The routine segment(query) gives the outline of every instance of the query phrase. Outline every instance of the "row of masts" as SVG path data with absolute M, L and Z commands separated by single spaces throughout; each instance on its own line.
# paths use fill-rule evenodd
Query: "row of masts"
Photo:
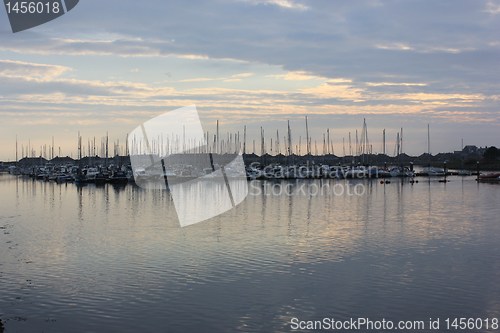
M 54 138 L 53 136 L 51 145 L 44 144 L 37 147 L 36 148 L 29 138 L 27 145 L 21 144 L 20 146 L 16 135 L 16 161 L 19 161 L 19 152 L 23 158 L 24 157 L 36 158 L 41 157 L 48 159 L 52 159 L 56 157 L 61 157 L 65 155 L 74 158 L 73 153 L 66 154 L 60 146 L 56 146 Z M 95 136 L 87 139 L 87 145 L 84 145 L 82 136 L 78 132 L 78 141 L 76 158 L 80 159 L 86 156 L 95 156 L 108 158 L 110 154 L 109 143 L 109 137 L 107 133 L 106 136 L 100 138 L 100 142 L 98 142 Z M 112 143 L 113 147 L 112 155 L 114 156 L 128 154 L 128 151 L 122 147 L 119 140 Z
M 320 140 L 312 138 L 310 134 L 308 118 L 306 115 L 305 120 L 305 138 L 299 135 L 298 140 L 293 138 L 290 121 L 287 121 L 286 135 L 281 136 L 278 128 L 272 135 L 267 136 L 264 128 L 260 126 L 260 143 L 253 138 L 250 151 L 247 139 L 247 126 L 245 125 L 242 133 L 238 131 L 221 134 L 219 121 L 217 120 L 215 133 L 205 132 L 202 139 L 194 139 L 186 138 L 185 131 L 180 135 L 163 135 L 153 138 L 146 142 L 141 138 L 127 136 L 124 144 L 117 140 L 111 143 L 112 148 L 110 149 L 109 133 L 98 139 L 94 137 L 84 140 L 78 131 L 78 141 L 76 158 L 80 159 L 86 156 L 103 157 L 107 159 L 110 155 L 115 156 L 149 154 L 164 156 L 179 153 L 197 153 L 236 154 L 240 153 L 247 154 L 252 153 L 258 155 L 283 155 L 287 156 L 298 155 L 335 155 L 333 136 L 330 127 L 321 133 Z M 373 146 L 369 140 L 366 119 L 364 119 L 361 133 L 355 130 L 354 146 L 351 132 L 348 133 L 348 140 L 343 136 L 342 141 L 342 156 L 360 156 L 362 163 L 368 162 L 365 159 L 367 155 L 373 154 Z M 47 159 L 64 156 L 64 152 L 60 146 L 56 146 L 53 136 L 50 144 L 36 147 L 28 139 L 28 144 L 20 146 L 21 157 L 43 157 Z M 396 142 L 394 150 L 394 156 L 399 156 L 403 151 L 403 129 L 401 129 L 396 136 Z M 382 135 L 382 153 L 387 156 L 386 130 L 384 129 Z M 18 140 L 16 135 L 16 161 L 19 160 L 19 149 Z M 65 154 L 73 158 L 73 153 Z

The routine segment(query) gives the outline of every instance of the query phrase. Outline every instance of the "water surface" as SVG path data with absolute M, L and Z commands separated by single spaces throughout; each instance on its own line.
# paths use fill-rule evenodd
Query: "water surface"
M 73 184 L 58 184 L 0 175 L 0 317 L 5 323 L 5 332 L 291 332 L 290 320 L 295 317 L 305 320 L 359 317 L 395 320 L 422 320 L 451 317 L 500 318 L 500 185 L 476 184 L 473 177 L 451 177 L 447 184 L 421 179 L 418 184 L 396 181 L 383 185 L 376 181 L 346 182 L 333 180 L 292 182 L 290 186 L 297 190 L 304 184 L 310 188 L 326 184 L 344 186 L 344 193 L 276 195 L 277 183 L 255 181 L 250 184 L 250 195 L 237 208 L 206 222 L 180 229 L 172 199 L 168 192 L 142 190 L 133 186 L 77 187 Z M 364 189 L 353 196 L 347 189 L 354 190 Z

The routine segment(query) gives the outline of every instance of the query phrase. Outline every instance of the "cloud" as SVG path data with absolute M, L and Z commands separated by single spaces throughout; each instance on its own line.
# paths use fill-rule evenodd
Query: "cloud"
M 413 51 L 414 49 L 413 47 L 405 43 L 401 43 L 395 42 L 397 43 L 392 42 L 394 43 L 378 44 L 376 44 L 375 47 L 379 49 L 385 50 L 404 51 Z
M 225 82 L 240 82 L 243 80 L 251 77 L 255 75 L 252 73 L 239 73 L 241 74 L 237 74 L 233 75 L 230 77 L 223 80 Z
M 496 15 L 500 14 L 500 3 L 499 3 L 492 1 L 488 1 L 486 4 L 485 11 L 490 14 L 495 15 Z
M 197 60 L 207 60 L 210 58 L 206 55 L 190 54 L 180 54 L 176 56 L 182 59 Z
M 409 93 L 407 94 L 392 94 L 382 95 L 382 99 L 393 100 L 406 100 L 414 102 L 434 102 L 438 103 L 446 102 L 446 105 L 451 105 L 450 102 L 459 103 L 468 103 L 481 102 L 486 98 L 480 94 L 457 94 L 423 93 Z
M 133 2 L 127 3 L 110 0 L 105 6 L 118 6 L 123 9 L 111 17 L 95 12 L 95 8 L 104 6 L 101 1 L 87 0 L 70 22 L 60 22 L 68 33 L 63 37 L 54 31 L 37 30 L 38 34 L 26 34 L 17 39 L 2 37 L 0 49 L 27 54 L 86 56 L 90 55 L 134 57 L 166 57 L 171 56 L 194 60 L 224 59 L 281 66 L 288 72 L 303 72 L 320 77 L 348 77 L 364 81 L 383 75 L 399 75 L 428 82 L 437 77 L 445 84 L 463 80 L 473 84 L 477 81 L 478 73 L 492 81 L 494 76 L 488 68 L 499 68 L 500 50 L 490 44 L 498 39 L 498 23 L 484 11 L 485 3 L 464 1 L 436 3 L 428 1 L 388 2 L 376 1 L 336 2 L 319 0 L 307 3 L 308 10 L 298 13 L 292 10 L 270 11 L 268 6 L 292 6 L 302 3 L 289 1 L 212 2 L 193 0 L 196 10 L 177 1 L 168 2 L 168 6 L 163 2 L 154 0 L 146 7 Z M 148 23 L 131 27 L 128 13 L 133 12 L 136 21 Z M 477 61 L 489 52 L 488 63 Z M 94 26 L 89 27 L 88 16 L 93 18 Z M 85 35 L 78 31 L 86 31 Z
M 188 83 L 205 82 L 216 81 L 221 79 L 219 78 L 215 78 L 202 77 L 198 78 L 194 78 L 181 80 L 180 82 Z
M 353 102 L 357 102 L 364 101 L 363 90 L 349 85 L 333 84 L 325 83 L 317 87 L 311 88 L 306 88 L 301 90 L 302 93 L 313 96 L 317 98 L 324 99 L 331 99 L 348 100 Z
M 216 81 L 229 82 L 239 82 L 243 80 L 244 79 L 251 77 L 255 75 L 254 73 L 238 73 L 240 74 L 235 74 L 228 77 L 204 77 L 185 79 L 179 81 L 179 82 L 186 83 L 191 83 L 210 82 Z
M 307 10 L 308 8 L 307 6 L 292 0 L 244 0 L 245 2 L 250 3 L 256 5 L 262 4 L 267 5 L 271 5 L 276 6 L 282 8 L 296 10 Z
M 78 39 L 52 38 L 40 40 L 33 40 L 29 39 L 24 43 L 20 43 L 14 39 L 0 45 L 0 50 L 22 53 L 45 55 L 90 56 L 95 55 L 99 55 L 103 56 L 108 55 L 133 56 L 158 56 L 162 54 L 161 50 L 169 42 L 147 41 L 130 37 L 118 37 L 115 39 Z M 184 57 L 189 57 L 192 55 L 180 55 Z
M 86 0 L 66 18 L 20 34 L 0 33 L 0 59 L 11 59 L 0 63 L 0 104 L 2 113 L 71 112 L 105 120 L 141 116 L 194 103 L 207 110 L 211 117 L 230 118 L 232 122 L 256 122 L 308 113 L 327 116 L 336 114 L 357 117 L 361 114 L 378 115 L 395 126 L 412 117 L 447 119 L 451 122 L 464 118 L 471 124 L 490 119 L 489 126 L 498 125 L 498 94 L 500 90 L 499 1 L 470 1 L 462 0 L 438 2 L 427 0 L 392 1 L 372 0 L 346 1 L 265 1 L 193 0 L 189 7 L 182 1 L 152 0 L 146 3 L 136 2 Z M 478 133 L 484 133 L 484 127 L 475 127 Z
M 319 80 L 326 80 L 327 78 L 314 75 L 311 74 L 304 71 L 292 71 L 285 74 L 283 74 L 269 75 L 268 77 L 285 80 L 288 81 L 300 81 Z
M 366 85 L 370 87 L 391 87 L 395 86 L 410 87 L 424 87 L 428 85 L 429 84 L 423 83 L 418 83 L 398 82 L 366 82 Z
M 233 78 L 242 79 L 251 77 L 255 75 L 254 73 L 238 73 L 240 74 L 236 74 L 231 77 Z
M 223 88 L 215 85 L 205 88 L 190 87 L 180 90 L 172 86 L 157 86 L 151 83 L 114 80 L 110 81 L 77 79 L 64 77 L 64 73 L 71 71 L 71 68 L 37 63 L 29 63 L 7 60 L 1 60 L 0 67 L 8 67 L 0 71 L 0 76 L 3 76 L 2 90 L 8 93 L 8 99 L 0 97 L 0 103 L 5 111 L 13 108 L 25 106 L 28 111 L 35 105 L 44 106 L 52 105 L 56 109 L 85 109 L 89 107 L 113 110 L 117 108 L 128 109 L 173 107 L 191 104 L 202 104 L 206 109 L 232 111 L 237 111 L 243 114 L 262 115 L 268 112 L 277 115 L 276 108 L 285 108 L 285 113 L 303 112 L 323 114 L 328 111 L 340 114 L 348 114 L 354 109 L 370 113 L 389 114 L 396 112 L 415 113 L 428 112 L 444 106 L 450 108 L 449 113 L 438 112 L 440 116 L 447 114 L 452 116 L 452 109 L 461 107 L 466 104 L 474 105 L 488 100 L 495 104 L 497 100 L 497 94 L 490 98 L 482 94 L 438 93 L 426 92 L 410 92 L 394 94 L 390 91 L 371 91 L 371 87 L 376 88 L 390 89 L 394 86 L 417 88 L 427 87 L 427 84 L 385 82 L 367 83 L 364 87 L 347 78 L 332 79 L 312 87 L 307 86 L 308 80 L 297 80 L 306 86 L 286 90 L 246 88 L 241 89 Z M 243 72 L 215 79 L 221 83 L 253 77 L 255 73 Z M 304 73 L 286 73 L 279 77 L 287 78 L 308 77 Z M 33 72 L 33 68 L 41 73 L 34 77 L 25 76 L 25 71 Z M 188 82 L 204 82 L 213 78 L 187 79 Z M 284 114 L 280 111 L 280 118 Z
M 12 60 L 0 60 L 0 77 L 7 78 L 20 78 L 28 80 L 49 81 L 67 72 L 72 70 L 68 67 L 64 66 L 34 63 Z
M 444 46 L 422 45 L 410 45 L 407 43 L 382 43 L 380 44 L 376 44 L 375 48 L 383 50 L 396 51 L 411 51 L 421 53 L 447 53 L 456 54 L 470 51 L 474 51 L 474 48 L 470 47 L 469 48 L 449 47 Z

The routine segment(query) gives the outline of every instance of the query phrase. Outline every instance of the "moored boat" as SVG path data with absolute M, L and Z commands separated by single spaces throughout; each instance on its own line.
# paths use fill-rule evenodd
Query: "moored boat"
M 500 172 L 495 172 L 493 173 L 483 174 L 479 176 L 477 180 L 480 182 L 487 182 L 496 183 L 500 183 Z

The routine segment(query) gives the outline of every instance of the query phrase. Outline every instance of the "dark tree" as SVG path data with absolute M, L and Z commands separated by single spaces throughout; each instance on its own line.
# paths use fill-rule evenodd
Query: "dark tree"
M 483 156 L 485 160 L 493 161 L 499 158 L 500 156 L 500 150 L 497 148 L 493 146 L 488 148 L 487 148 Z

